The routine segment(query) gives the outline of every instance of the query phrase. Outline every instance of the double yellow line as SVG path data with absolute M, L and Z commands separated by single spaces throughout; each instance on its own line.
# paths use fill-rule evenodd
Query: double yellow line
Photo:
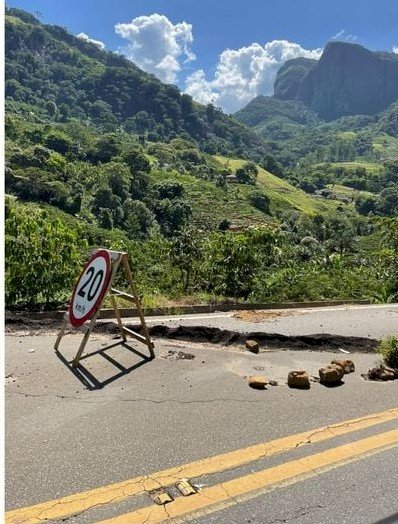
M 236 468 L 263 458 L 292 450 L 298 447 L 317 443 L 393 420 L 398 419 L 398 408 L 297 434 L 200 460 L 177 467 L 84 492 L 38 504 L 30 507 L 18 509 L 6 513 L 5 524 L 38 524 L 45 521 L 61 519 L 71 515 L 77 515 L 95 506 L 117 503 L 145 492 L 174 485 L 182 478 L 195 478 Z M 181 522 L 225 508 L 279 486 L 293 483 L 361 458 L 393 447 L 398 446 L 398 428 L 302 458 L 294 460 L 206 488 L 188 497 L 179 497 L 165 507 L 153 504 L 103 522 L 102 524 L 136 524 L 161 522 L 171 519 Z

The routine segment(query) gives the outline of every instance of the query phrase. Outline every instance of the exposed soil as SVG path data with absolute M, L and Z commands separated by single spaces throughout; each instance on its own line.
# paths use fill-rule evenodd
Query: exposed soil
M 360 337 L 353 337 L 324 334 L 320 334 L 296 336 L 288 336 L 275 333 L 255 332 L 243 333 L 211 327 L 199 326 L 180 326 L 173 328 L 163 325 L 156 325 L 149 328 L 150 335 L 155 337 L 176 339 L 199 342 L 209 342 L 213 344 L 222 344 L 226 345 L 235 344 L 240 344 L 244 345 L 247 339 L 253 339 L 260 343 L 260 352 L 262 348 L 278 349 L 309 350 L 329 350 L 344 349 L 350 351 L 373 352 L 378 344 L 378 340 Z M 139 326 L 136 325 L 127 327 L 139 331 Z
M 304 314 L 307 312 L 294 310 L 288 311 L 267 310 L 267 311 L 246 310 L 242 311 L 239 311 L 232 316 L 242 321 L 253 323 L 259 323 L 269 321 L 274 321 L 278 319 L 278 318 Z
M 226 345 L 244 345 L 247 339 L 255 339 L 260 345 L 260 351 L 264 349 L 323 350 L 333 351 L 340 349 L 352 352 L 358 351 L 363 352 L 373 352 L 377 346 L 378 341 L 370 338 L 320 334 L 293 336 L 289 336 L 276 333 L 258 332 L 250 332 L 244 333 L 212 327 L 200 326 L 186 326 L 170 327 L 163 325 L 148 326 L 150 336 L 155 337 L 176 340 Z M 60 328 L 60 322 L 55 320 L 25 320 L 19 318 L 15 319 L 7 319 L 6 334 L 33 335 L 58 332 Z M 119 328 L 115 322 L 100 321 L 95 326 L 94 333 L 119 334 Z M 125 326 L 137 332 L 141 330 L 140 325 L 132 324 Z

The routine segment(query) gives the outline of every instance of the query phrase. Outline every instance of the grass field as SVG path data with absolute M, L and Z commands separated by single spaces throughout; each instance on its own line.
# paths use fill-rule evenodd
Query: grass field
M 259 172 L 257 180 L 257 186 L 263 190 L 269 197 L 271 201 L 270 207 L 271 213 L 275 213 L 279 211 L 297 210 L 310 215 L 326 212 L 335 208 L 337 204 L 335 202 L 313 197 L 301 190 L 293 186 L 284 180 L 279 178 L 265 170 L 259 167 Z M 219 156 L 215 156 L 217 160 L 234 172 L 246 162 L 241 159 L 232 159 Z
M 314 165 L 312 169 L 325 169 L 329 170 L 341 167 L 349 171 L 354 171 L 357 167 L 365 168 L 368 174 L 376 174 L 380 172 L 382 168 L 382 165 L 378 163 L 365 161 L 352 161 L 350 162 L 340 162 L 322 163 Z
M 335 184 L 328 184 L 326 187 L 332 191 L 337 197 L 347 197 L 353 199 L 360 196 L 363 197 L 368 197 L 375 196 L 371 192 L 360 190 L 355 189 L 347 186 Z

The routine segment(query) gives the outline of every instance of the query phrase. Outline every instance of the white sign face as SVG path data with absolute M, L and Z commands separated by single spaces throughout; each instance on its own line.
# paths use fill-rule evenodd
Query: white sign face
M 76 327 L 81 325 L 94 314 L 106 290 L 109 279 L 110 271 L 110 259 L 109 252 L 105 250 L 99 250 L 90 259 L 79 278 L 74 290 L 69 311 L 69 316 L 71 324 Z

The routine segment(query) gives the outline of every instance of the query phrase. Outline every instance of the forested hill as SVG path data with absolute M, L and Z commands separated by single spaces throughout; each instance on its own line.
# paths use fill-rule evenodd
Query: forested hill
M 284 165 L 293 166 L 303 163 L 369 161 L 375 162 L 396 161 L 398 157 L 398 55 L 392 53 L 372 52 L 358 45 L 341 42 L 332 42 L 327 45 L 319 61 L 300 58 L 289 60 L 279 69 L 275 83 L 273 96 L 259 96 L 235 114 L 236 119 L 253 128 L 266 143 L 270 154 Z
M 34 114 L 43 119 L 63 121 L 74 117 L 93 124 L 105 131 L 112 131 L 121 127 L 126 131 L 145 135 L 151 141 L 166 141 L 177 136 L 194 140 L 201 149 L 209 153 L 231 154 L 258 160 L 264 155 L 265 147 L 262 139 L 239 122 L 209 105 L 205 107 L 194 102 L 190 96 L 181 93 L 176 86 L 163 84 L 155 77 L 142 71 L 130 61 L 119 55 L 101 50 L 93 44 L 77 38 L 61 27 L 43 24 L 32 15 L 24 11 L 12 8 L 6 10 L 6 79 L 5 90 L 8 112 L 18 109 L 32 117 L 32 106 L 36 106 Z

